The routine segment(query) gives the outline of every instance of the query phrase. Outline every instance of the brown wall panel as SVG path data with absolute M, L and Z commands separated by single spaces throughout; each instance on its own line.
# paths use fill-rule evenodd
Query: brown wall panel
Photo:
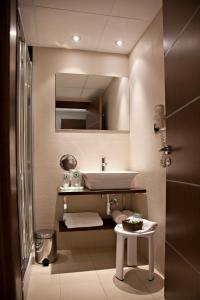
M 168 144 L 173 146 L 174 150 L 171 156 L 172 158 L 172 165 L 168 168 L 167 173 L 167 179 L 179 181 L 195 183 L 196 184 L 200 184 L 200 155 L 198 154 L 200 150 L 200 140 L 199 136 L 200 128 L 200 99 L 191 105 L 172 116 L 167 120 L 167 138 Z
M 171 1 L 168 1 L 168 5 L 164 5 L 163 11 L 164 17 L 165 15 L 164 21 L 165 39 L 164 48 L 165 52 L 169 50 L 169 49 L 177 38 L 177 36 L 191 17 L 197 8 L 200 3 L 200 1 L 198 0 L 175 0 Z M 180 14 L 180 10 L 181 8 L 181 12 Z
M 200 0 L 163 0 L 164 35 L 165 57 L 165 81 L 167 124 L 167 143 L 172 146 L 173 150 L 171 155 L 172 161 L 171 165 L 167 170 L 167 190 L 166 213 L 166 251 L 165 274 L 165 300 L 200 300 L 200 261 L 199 257 L 200 249 L 200 241 L 199 237 L 200 229 L 200 140 L 199 136 L 200 128 L 200 24 Z
M 166 265 L 165 288 L 165 300 L 200 300 L 199 288 L 198 284 L 199 284 L 200 275 L 195 272 L 185 261 L 181 259 L 179 255 L 166 243 Z M 179 272 L 176 271 L 179 270 Z
M 197 14 L 183 33 L 165 58 L 165 88 L 167 103 L 167 115 L 171 113 L 188 102 L 200 95 L 200 40 L 199 36 L 200 20 L 200 9 Z
M 199 237 L 200 231 L 200 186 L 198 187 L 183 184 L 179 183 L 167 182 L 167 205 L 166 209 L 167 213 L 166 224 L 166 237 L 167 241 L 171 244 L 193 265 L 196 270 L 200 272 L 200 241 Z

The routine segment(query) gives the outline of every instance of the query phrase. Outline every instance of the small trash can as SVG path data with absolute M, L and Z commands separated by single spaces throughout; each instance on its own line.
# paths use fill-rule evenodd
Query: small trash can
M 35 259 L 37 263 L 40 263 L 44 265 L 44 266 L 48 266 L 50 262 L 51 263 L 55 262 L 57 258 L 57 251 L 56 236 L 56 232 L 55 230 L 45 229 L 41 229 L 43 230 L 39 230 L 34 233 L 35 243 Z

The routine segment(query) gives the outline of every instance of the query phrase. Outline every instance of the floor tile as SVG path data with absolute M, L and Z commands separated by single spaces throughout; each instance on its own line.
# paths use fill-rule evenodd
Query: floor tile
M 113 249 L 104 249 L 96 250 L 96 248 L 93 252 L 93 253 L 90 254 L 91 260 L 96 270 L 101 269 L 107 269 L 114 268 L 115 266 L 115 253 Z
M 144 299 L 151 300 L 155 299 L 153 297 L 144 284 L 136 275 L 136 269 L 126 268 L 124 269 L 125 276 L 123 281 L 118 280 L 115 276 L 115 269 L 103 270 L 96 271 L 100 279 L 101 284 L 105 291 L 108 299 L 122 299 L 126 300 L 130 299 L 134 300 L 135 299 Z M 131 277 L 130 275 L 131 272 Z
M 61 286 L 61 300 L 95 300 L 107 300 L 105 293 L 99 282 L 92 282 L 92 284 L 89 283 L 91 282 L 85 283 L 80 283 L 80 282 L 77 284 L 69 284 L 71 285 L 63 284 Z
M 143 288 L 141 289 L 139 281 L 138 281 L 137 285 L 137 289 L 131 287 L 125 284 L 121 285 L 123 284 L 116 283 L 117 278 L 115 281 L 115 286 L 107 284 L 108 285 L 103 285 L 103 287 L 107 296 L 107 299 L 110 300 L 114 300 L 112 299 L 119 300 L 140 300 L 138 299 L 145 300 L 155 300 L 152 295 L 148 292 L 143 290 Z
M 113 283 L 113 279 L 115 275 L 116 270 L 114 269 L 116 268 L 112 268 L 110 269 L 98 270 L 96 271 L 100 281 L 103 284 L 111 284 Z
M 143 282 L 147 289 L 153 296 L 156 299 L 164 299 L 164 292 L 163 288 L 164 284 L 164 280 L 160 273 L 155 270 L 154 276 L 154 280 L 150 281 L 148 279 L 148 265 L 144 266 L 137 267 L 134 274 Z M 131 276 L 131 273 L 130 274 Z
M 59 275 L 49 275 L 43 276 L 45 275 L 32 276 L 31 274 L 30 280 L 28 293 L 27 300 L 42 300 L 46 299 L 51 300 L 60 300 L 60 286 Z
M 33 276 L 50 275 L 51 273 L 51 265 L 52 267 L 51 263 L 50 265 L 45 267 L 41 264 L 38 264 L 36 263 L 32 265 L 31 270 L 31 275 Z
M 99 278 L 97 275 L 96 271 L 86 271 L 82 272 L 66 273 L 60 274 L 60 284 L 63 285 L 79 285 L 80 283 L 84 284 L 88 284 L 89 285 L 95 283 L 99 283 Z
M 125 276 L 123 281 L 118 280 L 115 276 L 115 249 L 107 248 L 97 248 L 99 249 L 69 250 L 58 251 L 58 261 L 47 267 L 38 264 L 34 264 L 31 271 L 29 288 L 27 300 L 94 300 L 137 300 L 164 300 L 163 293 L 163 277 L 156 271 L 154 282 L 148 282 L 148 266 L 142 257 L 138 259 L 139 264 L 138 268 L 124 267 L 124 272 Z
M 87 252 L 74 253 L 68 254 L 68 252 L 67 252 L 61 251 L 63 252 L 59 252 L 58 256 L 58 260 L 51 266 L 51 273 L 54 274 L 70 273 L 77 272 L 81 272 L 92 270 L 94 270 L 94 266 Z

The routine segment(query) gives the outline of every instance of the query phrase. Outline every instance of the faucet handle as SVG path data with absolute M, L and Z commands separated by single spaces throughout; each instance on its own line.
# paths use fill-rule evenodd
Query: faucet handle
M 105 171 L 105 167 L 107 166 L 106 157 L 102 157 L 101 161 L 102 171 Z

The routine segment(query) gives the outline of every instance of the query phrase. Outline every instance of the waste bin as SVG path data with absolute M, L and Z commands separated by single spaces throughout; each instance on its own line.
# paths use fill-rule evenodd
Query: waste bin
M 52 263 L 56 261 L 57 257 L 57 251 L 56 236 L 56 232 L 55 230 L 45 229 L 41 229 L 43 230 L 39 230 L 34 233 L 35 243 L 35 259 L 37 263 L 40 263 L 46 266 L 48 266 L 49 263 Z

